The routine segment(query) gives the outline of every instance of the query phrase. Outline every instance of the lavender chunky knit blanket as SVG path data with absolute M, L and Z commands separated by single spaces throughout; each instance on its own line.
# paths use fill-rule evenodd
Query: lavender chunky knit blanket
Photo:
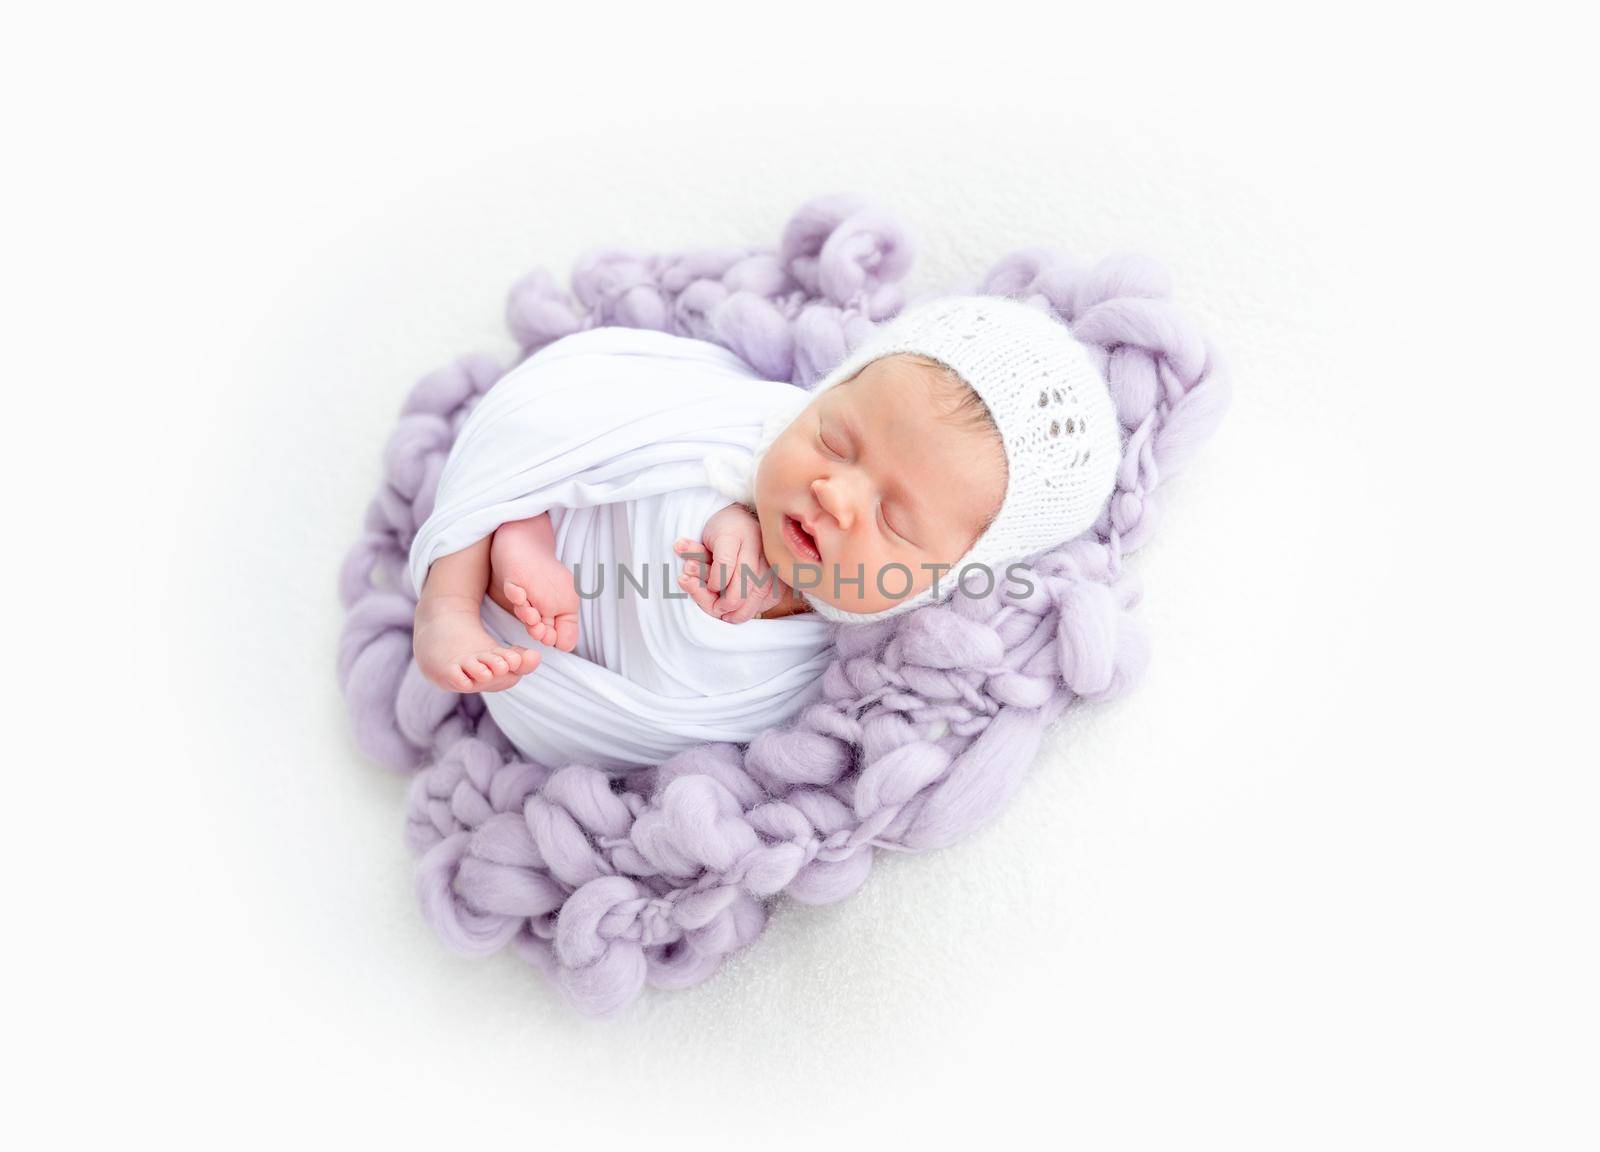
M 404 570 L 414 534 L 430 513 L 441 468 L 465 416 L 508 367 L 473 354 L 422 379 L 408 397 L 384 455 L 384 480 L 339 576 L 347 614 L 336 663 L 359 747 L 382 764 L 412 774 L 407 827 L 423 913 L 449 945 L 472 954 L 513 947 L 586 1012 L 611 1013 L 633 1000 L 645 985 L 679 989 L 703 980 L 762 932 L 770 902 L 783 895 L 808 904 L 840 900 L 862 885 L 878 850 L 922 851 L 948 845 L 994 816 L 1017 787 L 1047 727 L 1073 699 L 1103 700 L 1127 690 L 1145 665 L 1146 647 L 1129 614 L 1139 595 L 1127 562 L 1156 526 L 1156 491 L 1213 431 L 1227 405 L 1227 381 L 1207 340 L 1171 302 L 1167 275 L 1150 261 L 1122 256 L 1083 268 L 1053 249 L 1027 248 L 1001 259 L 971 292 L 1043 301 L 1095 352 L 1114 397 L 1126 444 L 1115 493 L 1093 529 L 1034 560 L 1031 589 L 1000 581 L 986 598 L 959 597 L 878 623 L 840 626 L 820 700 L 747 746 L 709 743 L 622 778 L 582 764 L 536 764 L 520 759 L 476 696 L 446 693 L 424 680 L 411 657 L 412 592 Z M 776 250 L 718 250 L 669 255 L 601 249 L 575 267 L 570 293 L 540 270 L 513 286 L 506 317 L 525 357 L 564 335 L 605 324 L 648 328 L 717 342 L 768 379 L 809 387 L 906 302 L 899 283 L 913 260 L 905 230 L 891 215 L 843 195 L 806 203 L 789 223 Z

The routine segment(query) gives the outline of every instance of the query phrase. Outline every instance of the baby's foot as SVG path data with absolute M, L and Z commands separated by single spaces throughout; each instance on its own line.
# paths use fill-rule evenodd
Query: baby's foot
M 535 585 L 533 595 L 522 585 L 508 580 L 503 583 L 503 592 L 511 607 L 512 614 L 525 625 L 530 636 L 537 641 L 570 652 L 575 648 L 578 633 L 576 593 L 572 595 L 570 609 L 562 611 L 562 598 L 547 593 L 541 594 Z M 545 606 L 543 611 L 537 606 L 540 602 Z
M 459 692 L 491 692 L 505 690 L 537 667 L 542 656 L 533 650 L 500 644 L 484 629 L 476 607 L 464 605 L 458 606 L 440 606 L 420 611 L 414 623 L 413 646 L 419 669 L 430 682 L 443 689 Z
M 574 650 L 577 641 L 579 600 L 572 572 L 554 555 L 552 544 L 524 521 L 503 525 L 494 533 L 491 543 L 491 569 L 489 587 L 491 599 L 518 619 L 533 640 L 569 652 Z

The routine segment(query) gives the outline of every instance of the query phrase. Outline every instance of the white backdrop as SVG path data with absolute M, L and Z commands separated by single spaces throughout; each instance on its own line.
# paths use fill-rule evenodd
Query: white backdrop
M 2 52 L 12 178 L 6 196 L 10 636 L 10 918 L 4 1026 L 14 1124 L 39 1145 L 152 1130 L 175 1146 L 360 1140 L 433 1147 L 490 1136 L 545 1147 L 713 1147 L 741 1133 L 772 1149 L 1039 1138 L 1079 1148 L 1594 1147 L 1597 940 L 1592 641 L 1593 337 L 1592 102 L 1576 35 L 1528 4 L 1506 26 L 1390 5 L 1307 16 L 1141 9 L 1093 16 L 999 4 L 868 17 L 859 6 L 602 8 L 590 16 L 507 7 L 148 6 L 23 17 Z M 515 958 L 457 959 L 421 921 L 401 836 L 404 782 L 362 760 L 349 737 L 333 672 L 337 568 L 379 477 L 380 449 L 410 383 L 463 351 L 512 352 L 499 315 L 509 283 L 536 264 L 562 276 L 588 246 L 770 244 L 804 199 L 852 190 L 902 214 L 921 242 L 912 291 L 965 284 L 1018 245 L 1053 244 L 1090 259 L 1125 248 L 1159 257 L 1234 367 L 1235 406 L 1211 446 L 1170 487 L 1161 537 L 1137 558 L 1155 659 L 1137 693 L 1064 718 L 1009 811 L 967 842 L 924 858 L 882 860 L 858 896 L 828 909 L 780 905 L 763 940 L 695 991 L 647 996 L 615 1022 L 582 1019 Z

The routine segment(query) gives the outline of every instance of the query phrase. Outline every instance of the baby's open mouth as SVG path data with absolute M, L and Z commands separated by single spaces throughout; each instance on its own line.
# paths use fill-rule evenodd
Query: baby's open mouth
M 814 563 L 819 562 L 821 558 L 814 539 L 794 517 L 784 516 L 783 534 L 786 541 L 796 556 L 802 560 Z

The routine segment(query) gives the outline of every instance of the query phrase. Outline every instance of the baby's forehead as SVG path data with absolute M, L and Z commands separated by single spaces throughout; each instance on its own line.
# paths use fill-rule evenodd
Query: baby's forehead
M 959 375 L 945 365 L 907 353 L 895 353 L 875 359 L 847 380 L 840 383 L 836 388 L 852 390 L 857 394 L 870 393 L 903 399 L 908 392 L 920 395 L 936 393 L 956 393 L 968 387 Z
M 879 367 L 904 376 L 910 376 L 930 382 L 948 378 L 959 382 L 960 378 L 951 367 L 933 358 L 913 353 L 904 352 L 890 354 L 871 362 Z
M 991 425 L 977 418 L 953 418 L 963 397 L 975 395 L 959 375 L 942 367 L 929 368 L 911 359 L 889 367 L 881 358 L 866 367 L 880 366 L 878 372 L 862 372 L 830 389 L 848 422 L 859 426 L 864 436 L 898 443 L 909 452 L 924 448 L 970 456 L 994 457 L 1003 463 L 1006 455 Z

